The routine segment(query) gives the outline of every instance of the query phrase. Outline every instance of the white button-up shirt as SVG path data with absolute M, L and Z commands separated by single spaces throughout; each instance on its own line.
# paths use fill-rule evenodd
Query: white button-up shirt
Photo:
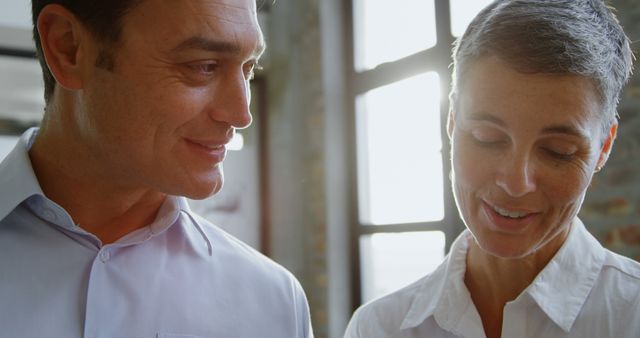
M 568 238 L 554 257 L 529 286 L 514 300 L 505 305 L 502 332 L 502 338 L 553 338 L 557 337 L 594 338 L 640 338 L 640 264 L 604 249 L 586 229 L 580 220 L 576 218 Z M 464 282 L 468 244 L 471 234 L 466 230 L 454 243 L 450 253 L 445 260 L 433 273 L 402 289 L 365 305 L 356 311 L 347 329 L 345 338 L 380 338 L 384 337 L 405 338 L 429 337 L 434 338 L 466 337 L 481 338 L 485 337 L 483 325 Z
M 168 197 L 151 225 L 128 234 L 113 244 L 102 245 L 99 239 L 76 225 L 65 210 L 44 196 L 33 172 L 27 151 L 36 133 L 32 130 L 23 135 L 15 148 L 0 165 L 0 337 L 17 337 L 156 338 L 160 337 L 245 338 L 267 337 L 278 338 L 312 338 L 308 307 L 304 293 L 296 279 L 285 269 L 191 212 L 184 198 Z

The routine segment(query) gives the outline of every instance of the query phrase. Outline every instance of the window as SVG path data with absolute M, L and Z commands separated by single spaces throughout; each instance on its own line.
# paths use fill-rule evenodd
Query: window
M 30 6 L 29 1 L 23 0 L 8 0 L 3 3 L 3 10 L 0 14 L 0 75 L 0 145 L 0 161 L 14 148 L 19 135 L 28 128 L 38 124 L 42 116 L 44 104 L 43 93 L 42 74 L 39 63 L 35 58 L 35 48 L 32 40 Z
M 371 90 L 357 98 L 357 115 L 356 126 L 358 135 L 359 171 L 360 222 L 377 225 L 441 220 L 443 216 L 441 149 L 442 145 L 440 129 L 440 91 L 438 74 L 434 72 L 427 72 Z
M 445 127 L 448 102 L 450 54 L 454 37 L 463 33 L 470 20 L 491 1 L 433 0 L 400 0 L 392 3 L 381 0 L 353 0 L 351 4 L 352 32 L 351 86 L 355 150 L 353 168 L 356 179 L 357 211 L 353 213 L 354 307 L 407 285 L 435 269 L 442 260 L 451 242 L 464 227 L 458 217 L 447 176 L 450 169 L 448 161 L 449 148 Z

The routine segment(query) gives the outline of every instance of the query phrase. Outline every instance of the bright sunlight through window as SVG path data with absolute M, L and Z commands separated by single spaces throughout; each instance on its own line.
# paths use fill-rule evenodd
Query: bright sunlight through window
M 451 22 L 452 26 L 451 30 L 453 36 L 458 37 L 462 35 L 473 18 L 486 6 L 494 0 L 475 0 L 471 1 L 467 0 L 450 0 Z
M 360 251 L 362 262 L 361 266 L 362 286 L 362 299 L 363 303 L 374 299 L 396 290 L 409 284 L 431 272 L 441 263 L 444 258 L 445 237 L 442 231 L 425 231 L 423 232 L 391 233 L 380 233 L 362 236 L 360 240 Z
M 391 2 L 384 0 L 354 0 L 354 18 L 355 56 L 356 70 L 362 70 L 371 69 L 382 63 L 395 60 L 434 46 L 436 42 L 434 0 L 395 0 Z
M 360 218 L 363 223 L 376 225 L 383 224 L 406 223 L 441 220 L 444 214 L 440 119 L 440 97 L 439 78 L 435 72 L 428 72 L 370 91 L 359 98 L 357 104 L 357 114 L 359 169 L 359 190 Z

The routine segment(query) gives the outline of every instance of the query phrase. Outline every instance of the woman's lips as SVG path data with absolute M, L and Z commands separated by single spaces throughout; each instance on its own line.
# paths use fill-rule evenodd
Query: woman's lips
M 536 220 L 541 213 L 522 210 L 517 210 L 499 207 L 491 205 L 488 203 L 483 201 L 483 210 L 491 224 L 497 230 L 509 232 L 516 232 L 520 231 Z

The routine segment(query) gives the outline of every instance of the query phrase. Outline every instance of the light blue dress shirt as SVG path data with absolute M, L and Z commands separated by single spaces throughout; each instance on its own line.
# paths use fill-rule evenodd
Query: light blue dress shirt
M 129 234 L 112 244 L 102 245 L 99 239 L 76 225 L 64 209 L 44 196 L 32 169 L 28 152 L 37 130 L 33 129 L 23 134 L 17 145 L 0 165 L 0 336 L 5 337 L 168 338 L 242 338 L 272 337 L 276 338 L 313 337 L 306 298 L 297 280 L 287 271 L 261 254 L 191 212 L 184 198 L 168 197 L 152 224 Z

